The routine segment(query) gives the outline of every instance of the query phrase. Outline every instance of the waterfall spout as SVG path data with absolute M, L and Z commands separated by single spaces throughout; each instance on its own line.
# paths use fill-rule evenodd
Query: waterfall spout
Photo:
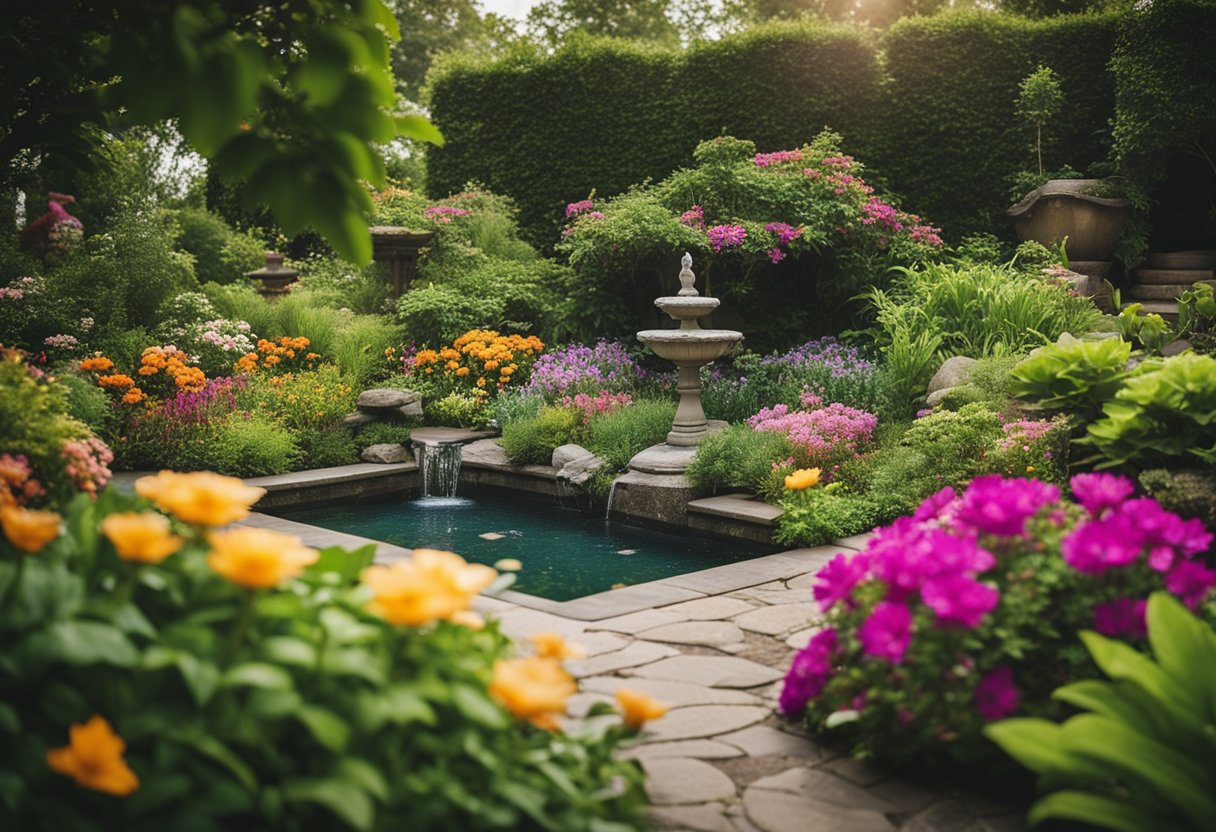
M 455 497 L 462 458 L 462 446 L 458 443 L 435 443 L 428 442 L 419 444 L 419 470 L 421 475 L 422 497 Z

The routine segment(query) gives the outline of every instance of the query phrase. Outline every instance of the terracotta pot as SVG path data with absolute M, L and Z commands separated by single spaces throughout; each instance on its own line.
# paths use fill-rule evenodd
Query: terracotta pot
M 1067 253 L 1070 260 L 1097 261 L 1108 259 L 1121 237 L 1133 204 L 1128 199 L 1113 199 L 1093 196 L 1083 192 L 1098 180 L 1079 180 L 1051 180 L 1033 191 L 1007 211 L 1014 223 L 1016 232 L 1022 241 L 1035 241 L 1052 248 L 1067 236 Z

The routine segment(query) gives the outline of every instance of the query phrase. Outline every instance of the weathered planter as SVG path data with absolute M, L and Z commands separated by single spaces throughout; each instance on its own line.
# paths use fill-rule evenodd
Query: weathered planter
M 1098 180 L 1051 180 L 1033 191 L 1007 211 L 1014 223 L 1016 233 L 1021 241 L 1034 241 L 1050 247 L 1067 237 L 1067 253 L 1070 260 L 1099 261 L 1108 259 L 1121 237 L 1132 207 L 1130 200 L 1098 197 L 1083 192 Z
M 409 287 L 415 273 L 419 251 L 431 242 L 435 235 L 434 232 L 416 231 L 403 227 L 391 226 L 375 226 L 370 228 L 373 245 L 373 258 L 376 262 L 385 264 L 388 269 L 388 275 L 393 297 L 400 297 Z
M 263 268 L 246 274 L 247 279 L 257 282 L 257 291 L 269 301 L 274 301 L 287 294 L 299 279 L 299 271 L 284 266 L 284 255 L 273 252 L 266 252 L 266 264 Z

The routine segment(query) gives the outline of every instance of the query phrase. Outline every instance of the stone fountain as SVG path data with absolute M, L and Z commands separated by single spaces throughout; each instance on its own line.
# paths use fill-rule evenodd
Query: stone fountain
M 679 404 L 672 428 L 667 437 L 667 445 L 685 447 L 700 445 L 708 435 L 709 427 L 701 402 L 700 368 L 723 356 L 743 339 L 741 332 L 730 330 L 701 329 L 696 321 L 716 309 L 720 302 L 717 298 L 702 297 L 696 289 L 691 255 L 686 252 L 681 260 L 682 268 L 679 277 L 681 288 L 676 296 L 662 297 L 655 300 L 655 305 L 681 324 L 677 329 L 646 330 L 637 333 L 638 339 L 660 357 L 674 362 L 678 368 L 678 382 Z
M 679 527 L 687 526 L 687 504 L 695 495 L 684 473 L 694 458 L 696 449 L 717 426 L 707 420 L 702 406 L 700 368 L 725 354 L 744 339 L 740 331 L 701 329 L 697 321 L 718 307 L 719 299 L 700 296 L 694 285 L 691 256 L 685 252 L 679 277 L 681 288 L 676 296 L 657 298 L 654 304 L 680 323 L 679 328 L 647 330 L 637 333 L 638 339 L 658 355 L 677 364 L 679 404 L 666 442 L 643 450 L 630 460 L 627 473 L 616 480 L 609 497 L 608 516 Z

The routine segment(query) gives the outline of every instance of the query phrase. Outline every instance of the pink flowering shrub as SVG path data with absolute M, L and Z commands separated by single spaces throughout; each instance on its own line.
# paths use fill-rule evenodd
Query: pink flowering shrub
M 803 468 L 816 467 L 822 468 L 824 480 L 830 480 L 834 468 L 854 455 L 872 439 L 879 420 L 873 414 L 837 403 L 823 405 L 822 400 L 813 393 L 805 393 L 802 399 L 804 409 L 792 409 L 784 404 L 762 409 L 746 421 L 752 429 L 779 433 L 788 438 L 796 450 L 793 467 Z
M 614 412 L 633 403 L 630 395 L 626 393 L 616 393 L 605 390 L 601 390 L 593 397 L 585 393 L 578 393 L 573 396 L 566 395 L 561 398 L 560 403 L 563 407 L 572 408 L 582 412 L 582 425 L 589 425 L 592 420 L 596 416 Z
M 876 531 L 864 552 L 838 555 L 818 573 L 812 593 L 824 614 L 823 629 L 794 657 L 779 700 L 782 712 L 804 717 L 811 729 L 839 729 L 855 753 L 891 760 L 950 758 L 966 762 L 995 755 L 997 749 L 981 737 L 983 724 L 1016 714 L 1053 716 L 1060 706 L 1048 696 L 1060 684 L 1097 675 L 1076 634 L 1087 628 L 1145 647 L 1144 608 L 1149 593 L 1165 589 L 1211 621 L 1216 617 L 1216 572 L 1197 556 L 1210 550 L 1214 536 L 1197 520 L 1184 520 L 1147 498 L 1134 498 L 1132 481 L 1107 474 L 1080 474 L 1070 480 L 1075 500 L 1063 498 L 1057 486 L 1035 480 L 980 476 L 960 496 L 949 487 L 926 499 L 914 513 Z
M 64 443 L 60 453 L 65 464 L 63 469 L 77 489 L 94 497 L 108 483 L 112 476 L 112 472 L 108 466 L 114 461 L 114 454 L 104 442 L 94 436 Z

